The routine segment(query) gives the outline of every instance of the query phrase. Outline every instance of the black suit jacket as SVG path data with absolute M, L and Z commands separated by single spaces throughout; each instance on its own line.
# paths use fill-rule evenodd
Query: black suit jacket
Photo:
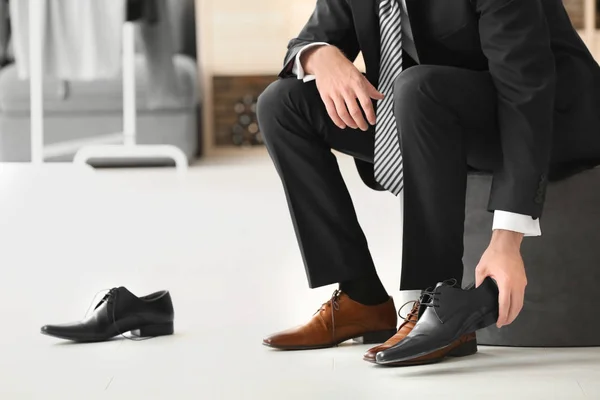
M 567 135 L 576 130 L 600 137 L 600 123 L 597 115 L 600 104 L 600 69 L 573 27 L 561 0 L 407 0 L 407 7 L 420 64 L 446 65 L 490 72 L 497 90 L 497 112 L 504 162 L 501 170 L 496 171 L 489 203 L 489 210 L 498 209 L 538 217 L 541 213 L 552 159 L 560 160 L 560 148 L 553 152 L 552 145 L 554 136 Z M 295 56 L 302 47 L 313 42 L 326 42 L 339 48 L 352 62 L 361 51 L 365 61 L 367 78 L 377 88 L 380 56 L 378 0 L 318 0 L 315 10 L 297 38 L 290 41 L 280 77 L 289 77 Z M 357 159 L 360 176 L 370 188 L 382 190 L 373 178 L 372 166 Z

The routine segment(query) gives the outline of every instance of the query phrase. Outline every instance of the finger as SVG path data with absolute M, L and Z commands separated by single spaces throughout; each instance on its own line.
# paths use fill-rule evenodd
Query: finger
M 480 286 L 483 282 L 487 276 L 486 274 L 485 267 L 482 267 L 478 266 L 475 271 L 476 284 L 476 288 Z
M 497 323 L 497 327 L 501 328 L 502 326 L 507 324 L 508 316 L 511 304 L 510 302 L 511 298 L 511 293 L 509 287 L 503 282 L 497 286 L 499 286 L 499 317 Z
M 330 97 L 324 97 L 323 99 L 327 112 L 331 119 L 334 123 L 337 126 L 341 129 L 345 129 L 346 125 L 339 116 L 336 109 L 335 105 L 333 101 Z
M 369 96 L 362 94 L 358 96 L 358 99 L 368 121 L 371 125 L 375 125 L 376 121 L 376 115 L 374 110 L 373 105 Z
M 382 100 L 385 96 L 381 93 L 365 78 L 364 78 L 367 85 L 367 94 L 368 94 L 370 98 L 377 100 Z
M 341 96 L 333 98 L 333 99 L 337 113 L 344 123 L 349 127 L 355 129 L 358 127 L 350 115 L 347 108 L 345 100 Z
M 510 310 L 509 312 L 507 324 L 508 325 L 515 321 L 518 316 L 523 308 L 524 300 L 524 291 L 514 291 L 513 289 L 511 296 Z
M 347 107 L 351 117 L 352 117 L 356 124 L 362 131 L 366 131 L 368 129 L 368 125 L 363 116 L 361 109 L 358 104 L 356 97 L 353 95 L 345 98 Z

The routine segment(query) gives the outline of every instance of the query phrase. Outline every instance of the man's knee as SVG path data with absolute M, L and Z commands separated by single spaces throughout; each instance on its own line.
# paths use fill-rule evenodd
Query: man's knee
M 409 68 L 401 73 L 396 79 L 394 83 L 394 106 L 395 114 L 405 126 L 414 125 L 409 121 L 421 120 L 426 119 L 431 121 L 432 113 L 436 112 L 437 105 L 435 98 L 436 87 L 440 85 L 444 86 L 444 71 L 436 66 L 424 65 Z M 420 133 L 415 129 L 403 129 L 399 126 L 399 131 L 402 143 L 406 146 L 414 139 L 419 140 Z
M 436 100 L 440 91 L 444 85 L 444 71 L 436 66 L 424 65 L 409 68 L 401 73 L 396 79 L 394 83 L 394 107 L 396 115 L 400 118 L 405 120 L 409 118 L 418 118 L 431 112 L 436 106 Z
M 276 133 L 281 130 L 277 128 L 278 122 L 286 119 L 285 113 L 290 109 L 286 106 L 289 96 L 289 92 L 291 79 L 281 79 L 272 83 L 262 92 L 257 101 L 257 117 L 263 139 L 268 146 Z
M 270 84 L 259 97 L 257 103 L 257 116 L 263 138 L 268 143 L 283 130 L 278 128 L 285 126 L 303 116 L 297 115 L 300 109 L 306 109 L 305 105 L 310 102 L 313 95 L 312 91 L 316 89 L 305 83 L 301 80 L 290 78 L 280 79 Z
M 275 118 L 290 110 L 291 108 L 288 103 L 292 102 L 292 92 L 298 90 L 298 85 L 303 82 L 289 78 L 287 79 L 280 79 L 270 84 L 262 93 L 259 97 L 257 103 L 257 116 L 260 121 L 266 122 Z
M 414 100 L 424 95 L 424 87 L 430 87 L 431 85 L 435 85 L 439 77 L 441 77 L 440 70 L 437 66 L 425 65 L 419 65 L 407 69 L 400 74 L 396 79 L 394 83 L 394 99 L 396 104 L 414 104 Z
M 273 110 L 281 106 L 281 101 L 283 93 L 283 85 L 281 80 L 277 80 L 269 85 L 259 96 L 257 102 L 257 116 L 259 120 L 269 116 Z

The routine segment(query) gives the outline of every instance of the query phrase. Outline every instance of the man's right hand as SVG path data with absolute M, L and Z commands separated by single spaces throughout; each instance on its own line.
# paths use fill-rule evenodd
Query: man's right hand
M 301 63 L 306 73 L 316 77 L 316 85 L 330 117 L 335 124 L 342 129 L 348 127 L 367 131 L 368 125 L 363 115 L 362 108 L 369 124 L 376 125 L 376 116 L 371 99 L 380 100 L 385 98 L 342 53 L 339 49 L 333 46 L 320 46 L 306 50 L 301 56 Z

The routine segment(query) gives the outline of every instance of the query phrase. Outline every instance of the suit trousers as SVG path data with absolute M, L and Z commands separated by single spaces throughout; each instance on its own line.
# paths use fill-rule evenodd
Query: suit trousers
M 444 66 L 419 65 L 408 68 L 401 73 L 394 83 L 394 109 L 404 160 L 404 223 L 401 290 L 422 290 L 451 277 L 462 281 L 466 181 L 469 168 L 492 172 L 501 162 L 502 154 L 496 116 L 496 91 L 489 73 Z M 307 274 L 309 287 L 313 288 L 371 275 L 375 267 L 363 232 L 359 224 L 351 198 L 339 170 L 333 149 L 373 164 L 374 153 L 374 126 L 366 132 L 349 128 L 341 129 L 334 125 L 327 113 L 314 81 L 306 83 L 294 78 L 285 78 L 272 83 L 261 95 L 258 102 L 258 120 L 268 150 L 282 182 Z

